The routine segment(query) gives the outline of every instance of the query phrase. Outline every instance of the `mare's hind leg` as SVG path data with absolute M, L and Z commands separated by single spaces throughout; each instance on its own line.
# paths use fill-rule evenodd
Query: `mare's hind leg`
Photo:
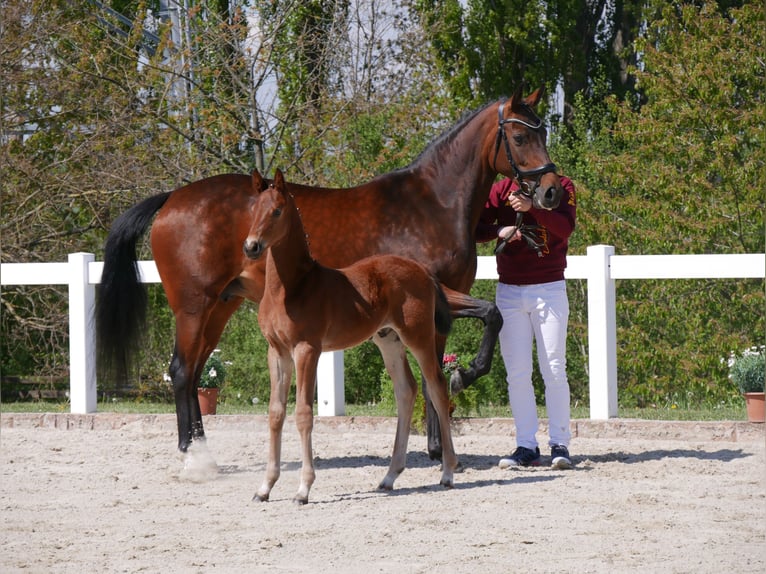
M 406 452 L 417 388 L 416 382 L 407 361 L 405 348 L 398 335 L 391 329 L 380 332 L 373 337 L 374 342 L 380 350 L 388 373 L 392 380 L 397 406 L 397 428 L 391 462 L 387 474 L 380 483 L 378 488 L 384 490 L 392 490 L 396 479 L 406 466 Z
M 269 450 L 266 474 L 263 482 L 253 497 L 253 501 L 268 501 L 273 487 L 280 475 L 281 451 L 281 440 L 284 422 L 286 415 L 286 404 L 293 371 L 293 363 L 291 357 L 287 354 L 280 355 L 273 347 L 269 345 L 268 354 L 268 359 L 271 388 L 269 406 Z
M 193 440 L 204 440 L 204 431 L 197 393 L 197 387 L 205 362 L 218 342 L 225 326 L 231 316 L 241 303 L 241 297 L 224 302 L 212 300 L 206 297 L 206 303 L 200 303 L 204 311 L 193 313 L 186 312 L 183 308 L 176 312 L 176 342 L 170 369 L 173 385 L 178 427 L 179 450 L 186 453 Z

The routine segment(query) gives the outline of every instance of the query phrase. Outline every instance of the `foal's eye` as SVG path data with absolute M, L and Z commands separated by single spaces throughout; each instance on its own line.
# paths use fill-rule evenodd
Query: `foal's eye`
M 282 213 L 282 209 L 280 208 L 276 208 L 273 212 L 273 217 L 275 218 L 279 217 Z

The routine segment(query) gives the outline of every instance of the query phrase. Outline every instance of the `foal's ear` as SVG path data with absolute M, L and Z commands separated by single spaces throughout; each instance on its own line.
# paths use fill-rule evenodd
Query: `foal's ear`
M 258 170 L 254 169 L 252 173 L 252 193 L 260 193 L 264 188 L 264 182 L 263 178 Z
M 280 169 L 276 168 L 273 183 L 273 184 L 280 192 L 284 192 L 286 186 L 283 174 Z

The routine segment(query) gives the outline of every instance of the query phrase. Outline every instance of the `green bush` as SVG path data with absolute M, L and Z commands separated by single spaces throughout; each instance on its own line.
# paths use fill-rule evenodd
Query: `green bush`
M 239 402 L 248 404 L 261 403 L 268 403 L 270 392 L 270 382 L 267 358 L 268 344 L 260 331 L 257 319 L 257 307 L 246 301 L 228 322 L 218 346 L 224 351 L 227 362 L 227 381 L 221 392 L 221 402 Z
M 732 352 L 728 360 L 729 370 L 729 377 L 734 383 L 741 393 L 760 392 L 764 392 L 764 383 L 766 372 L 766 347 L 762 345 L 759 347 L 752 347 L 743 351 L 739 356 Z
M 227 372 L 224 362 L 220 356 L 220 349 L 215 349 L 208 359 L 202 371 L 199 384 L 199 388 L 216 388 L 221 386 L 225 381 Z

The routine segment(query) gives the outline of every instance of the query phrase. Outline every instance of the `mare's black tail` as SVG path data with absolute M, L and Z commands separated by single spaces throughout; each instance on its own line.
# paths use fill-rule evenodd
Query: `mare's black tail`
M 113 223 L 105 245 L 104 264 L 100 287 L 98 288 L 95 314 L 97 338 L 97 361 L 99 377 L 103 380 L 112 378 L 115 382 L 124 383 L 127 379 L 137 356 L 145 329 L 147 300 L 146 287 L 140 282 L 136 250 L 137 242 L 149 227 L 156 213 L 165 203 L 172 192 L 166 192 L 148 198 L 135 205 L 120 215 Z

